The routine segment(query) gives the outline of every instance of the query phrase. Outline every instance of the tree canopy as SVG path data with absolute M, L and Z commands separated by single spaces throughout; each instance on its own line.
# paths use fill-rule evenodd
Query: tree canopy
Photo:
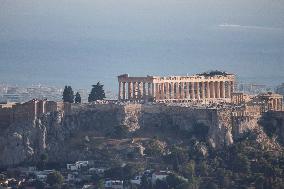
M 74 94 L 73 90 L 71 86 L 65 86 L 63 93 L 63 102 L 67 102 L 72 103 L 74 102 Z
M 92 85 L 92 89 L 90 95 L 89 93 L 88 102 L 90 102 L 98 100 L 103 100 L 105 97 L 106 99 L 104 89 L 103 90 L 104 85 L 100 84 L 100 83 L 99 81 L 96 85 Z
M 64 181 L 64 177 L 62 176 L 60 172 L 56 171 L 53 172 L 47 175 L 47 180 L 46 182 L 50 185 L 54 187 L 59 187 L 59 189 L 62 185 Z
M 75 96 L 75 103 L 81 103 L 81 97 L 79 92 L 77 92 Z

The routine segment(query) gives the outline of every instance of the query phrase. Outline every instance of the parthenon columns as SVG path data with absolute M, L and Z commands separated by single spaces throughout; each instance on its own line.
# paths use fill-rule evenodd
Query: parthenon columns
M 143 82 L 139 82 L 133 81 L 135 82 L 119 82 L 119 100 L 126 100 L 145 99 L 152 96 L 156 99 L 160 100 L 165 99 L 177 99 L 175 100 L 184 99 L 194 100 L 197 99 L 201 100 L 205 99 L 224 98 L 231 98 L 232 88 L 233 88 L 232 83 L 227 83 L 223 81 L 219 82 L 215 81 L 199 82 L 173 82 L 157 83 Z M 276 106 L 280 108 L 280 102 L 273 102 Z
M 201 82 L 201 99 L 205 99 L 205 85 L 204 87 L 205 83 L 203 82 Z
M 206 91 L 206 98 L 210 98 L 210 91 L 209 82 L 206 82 L 206 89 L 205 87 Z
M 225 82 L 221 81 L 220 84 L 220 98 L 225 98 Z
M 195 86 L 194 82 L 191 83 L 191 87 L 190 94 L 191 92 L 190 96 L 192 96 L 189 98 L 194 99 L 195 99 L 195 91 L 194 93 L 195 89 L 194 90 Z
M 207 78 L 208 77 L 202 76 L 195 76 L 193 77 L 189 76 L 183 77 L 179 76 L 175 77 L 155 77 L 151 76 L 143 77 L 128 77 L 128 75 L 120 75 L 119 78 L 119 85 L 118 100 L 140 100 L 153 99 L 158 101 L 163 100 L 202 100 L 206 99 L 210 100 L 219 99 L 224 99 L 231 100 L 231 95 L 234 89 L 234 77 L 219 76 L 215 78 L 211 76 Z M 274 108 L 280 109 L 282 103 L 274 101 Z
M 130 82 L 128 84 L 128 99 L 132 99 L 133 97 L 133 92 L 132 94 L 133 88 L 133 84 L 134 83 Z
M 214 82 L 211 81 L 209 84 L 210 88 L 209 86 L 210 90 L 210 98 L 215 98 L 215 91 Z
M 186 85 L 185 98 L 188 99 L 189 99 L 190 95 L 189 97 L 189 82 L 186 82 L 185 85 Z

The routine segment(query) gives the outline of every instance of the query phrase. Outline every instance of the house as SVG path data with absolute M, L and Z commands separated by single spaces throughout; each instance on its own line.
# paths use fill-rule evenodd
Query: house
M 89 164 L 89 162 L 88 161 L 78 161 L 75 163 L 79 170 L 80 169 L 83 167 L 87 167 Z
M 67 170 L 76 171 L 77 171 L 82 168 L 85 167 L 86 167 L 90 164 L 89 163 L 88 161 L 78 161 L 73 164 L 67 164 Z
M 95 189 L 95 186 L 90 184 L 87 184 L 83 186 L 82 189 Z
M 152 175 L 152 183 L 155 184 L 157 180 L 165 180 L 168 175 L 169 177 L 170 172 L 168 171 L 157 171 L 159 172 L 154 172 Z
M 46 181 L 47 177 L 47 175 L 54 172 L 54 170 L 45 170 L 41 171 L 38 171 L 34 172 L 37 180 L 44 182 Z
M 75 164 L 67 164 L 67 170 L 76 171 L 78 170 L 78 166 Z
M 99 175 L 105 174 L 104 173 L 106 169 L 107 168 L 90 168 L 89 171 L 90 175 L 91 174 L 95 173 Z
M 76 172 L 71 172 L 73 173 L 68 173 L 66 181 L 67 180 L 68 182 L 72 182 L 77 180 L 76 179 L 78 175 L 78 173 Z
M 45 182 L 47 178 L 47 175 L 45 174 L 37 174 L 36 177 L 36 179 L 40 181 Z
M 108 189 L 123 189 L 123 181 L 117 180 L 107 180 L 109 181 L 105 181 L 105 188 Z
M 130 182 L 132 184 L 140 185 L 141 183 L 142 176 L 135 176 L 134 179 L 131 179 Z

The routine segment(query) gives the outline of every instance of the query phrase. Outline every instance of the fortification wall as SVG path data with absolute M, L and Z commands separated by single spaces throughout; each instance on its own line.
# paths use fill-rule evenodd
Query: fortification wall
M 80 146 L 86 142 L 86 137 L 90 139 L 99 138 L 110 138 L 129 139 L 138 137 L 142 139 L 150 139 L 156 136 L 167 141 L 174 141 L 170 144 L 178 143 L 181 139 L 190 140 L 192 136 L 190 133 L 198 126 L 209 126 L 209 131 L 203 135 L 211 146 L 217 148 L 222 148 L 224 145 L 232 143 L 231 130 L 230 110 L 224 109 L 211 109 L 174 106 L 168 106 L 164 104 L 156 104 L 150 105 L 144 104 L 71 104 L 64 106 L 69 108 L 68 114 L 54 113 L 46 114 L 36 121 L 15 123 L 4 132 L 5 136 L 11 136 L 6 140 L 2 136 L 2 151 L 0 146 L 0 165 L 17 164 L 28 160 L 32 161 L 37 158 L 44 151 L 48 154 L 50 161 L 63 162 L 85 158 L 94 155 L 97 149 L 88 152 Z
M 1 131 L 5 129 L 11 124 L 12 118 L 12 109 L 10 108 L 0 108 L 0 131 L 1 129 L 0 134 L 1 132 Z
M 44 114 L 49 113 L 47 112 L 66 111 L 67 113 L 71 112 L 71 104 L 67 103 L 58 102 L 42 100 L 37 100 L 35 99 L 28 102 L 26 102 L 22 104 L 17 103 L 12 105 L 8 107 L 4 106 L 4 109 L 1 105 L 0 110 L 0 128 L 6 128 L 11 124 L 15 122 L 25 121 L 29 120 L 33 120 L 36 118 L 38 118 Z

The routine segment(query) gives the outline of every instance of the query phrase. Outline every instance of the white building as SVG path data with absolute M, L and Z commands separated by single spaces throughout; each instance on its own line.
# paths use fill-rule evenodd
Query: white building
M 74 163 L 76 164 L 67 164 L 67 170 L 76 171 L 84 167 L 86 167 L 90 164 L 89 163 L 88 161 L 78 161 L 76 162 Z
M 131 184 L 133 184 L 140 185 L 141 183 L 142 176 L 135 176 L 134 179 L 130 180 Z
M 170 172 L 168 171 L 157 171 L 159 172 L 154 172 L 152 175 L 152 183 L 155 184 L 157 180 L 165 180 L 168 175 L 169 177 Z
M 105 188 L 108 189 L 123 189 L 123 181 L 117 180 L 107 180 L 109 181 L 105 181 Z
M 78 170 L 78 166 L 75 164 L 67 164 L 67 170 L 76 171 Z

